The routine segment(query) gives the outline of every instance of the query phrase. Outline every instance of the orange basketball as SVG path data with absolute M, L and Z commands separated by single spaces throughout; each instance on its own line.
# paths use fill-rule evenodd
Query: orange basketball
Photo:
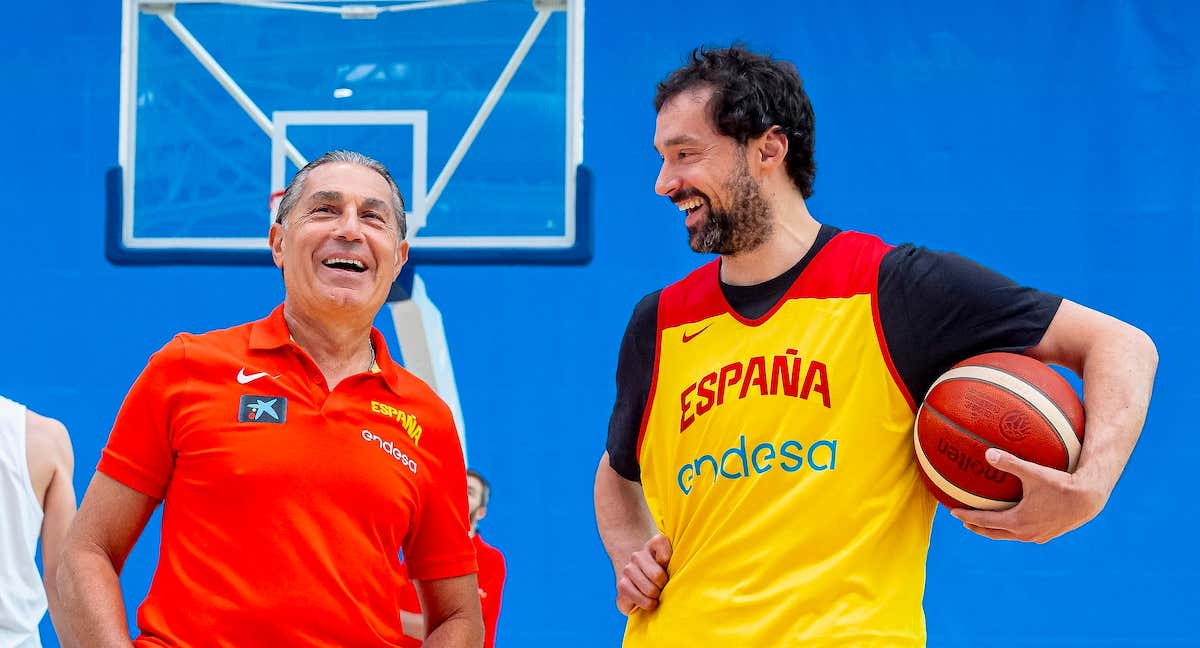
M 991 447 L 1001 448 L 1025 460 L 1073 473 L 1080 454 L 1085 426 L 1083 406 L 1069 382 L 1047 365 L 1030 357 L 1010 353 L 985 353 L 958 363 L 934 382 L 918 411 L 914 431 L 916 455 L 925 484 L 945 507 L 1002 510 L 1013 506 L 1022 498 L 1022 487 L 1018 477 L 990 466 L 984 452 Z

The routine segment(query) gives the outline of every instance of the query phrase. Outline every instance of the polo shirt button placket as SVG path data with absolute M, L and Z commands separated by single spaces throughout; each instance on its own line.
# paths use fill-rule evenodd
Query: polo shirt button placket
M 328 397 L 329 393 L 324 377 L 311 361 L 305 359 L 304 363 L 307 376 L 312 389 L 314 401 L 317 405 L 318 409 L 323 408 L 325 401 Z

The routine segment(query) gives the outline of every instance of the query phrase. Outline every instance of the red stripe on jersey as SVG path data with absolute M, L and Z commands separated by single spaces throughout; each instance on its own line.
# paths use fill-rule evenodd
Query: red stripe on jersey
M 642 445 L 648 425 L 651 407 L 655 397 L 658 381 L 661 354 L 662 350 L 663 329 L 660 325 L 656 331 L 655 354 L 652 372 L 652 378 L 646 401 L 643 405 L 642 418 L 639 429 L 635 456 L 640 467 Z M 660 296 L 657 318 L 659 322 L 663 322 L 663 303 Z
M 913 396 L 909 391 L 907 385 L 902 379 L 893 361 L 882 326 L 882 322 L 879 307 L 878 280 L 876 277 L 875 286 L 871 293 L 872 305 L 872 316 L 877 339 L 885 362 L 894 383 L 904 397 L 909 407 L 915 414 L 917 409 Z M 878 277 L 879 264 L 876 264 L 875 272 Z

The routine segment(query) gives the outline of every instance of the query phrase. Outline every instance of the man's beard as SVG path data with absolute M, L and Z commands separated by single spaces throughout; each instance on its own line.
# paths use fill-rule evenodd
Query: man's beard
M 747 165 L 744 160 L 726 181 L 725 186 L 729 207 L 720 210 L 705 196 L 708 214 L 698 226 L 688 228 L 689 244 L 694 251 L 702 253 L 714 253 L 722 255 L 734 255 L 755 249 L 764 243 L 773 231 L 770 205 L 762 196 L 759 186 L 749 174 Z

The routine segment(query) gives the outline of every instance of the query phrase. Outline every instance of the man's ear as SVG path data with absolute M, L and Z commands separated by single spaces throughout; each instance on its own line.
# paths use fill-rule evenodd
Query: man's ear
M 281 269 L 283 268 L 284 238 L 283 226 L 278 223 L 273 223 L 270 228 L 268 240 L 274 264 Z
M 396 260 L 393 278 L 393 283 L 397 278 L 408 259 L 409 253 L 409 242 L 406 240 L 402 240 L 397 247 L 396 252 Z
M 788 138 L 782 129 L 777 126 L 773 126 L 764 133 L 754 140 L 754 149 L 758 166 L 763 169 L 764 175 L 768 175 L 778 168 L 786 168 L 786 158 L 789 148 Z
M 487 506 L 482 504 L 476 511 L 475 521 L 477 522 L 485 518 L 487 513 Z

